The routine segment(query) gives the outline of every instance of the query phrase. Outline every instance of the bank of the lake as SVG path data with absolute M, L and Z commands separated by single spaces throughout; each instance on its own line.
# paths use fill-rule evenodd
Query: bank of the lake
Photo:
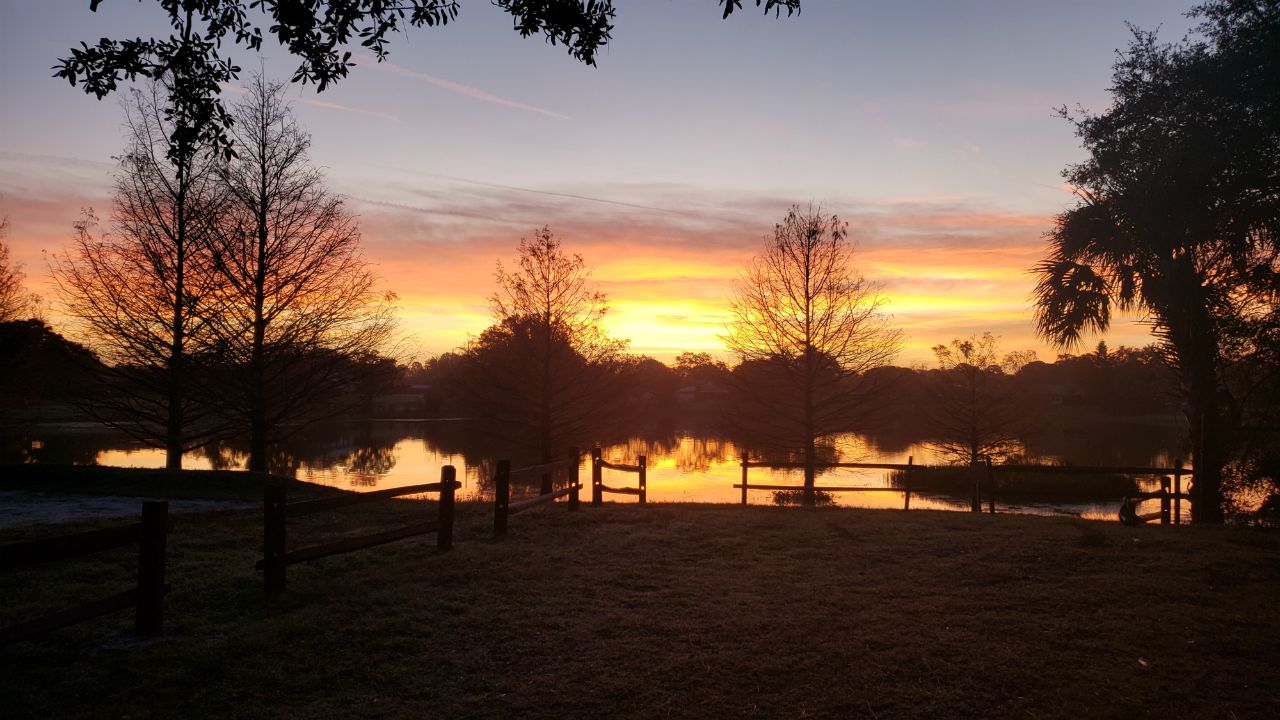
M 1280 659 L 1280 534 L 1243 528 L 1129 527 L 1067 518 L 686 504 L 610 505 L 568 513 L 562 504 L 515 516 L 507 540 L 493 542 L 490 505 L 463 502 L 453 551 L 438 553 L 431 536 L 291 567 L 287 594 L 268 602 L 253 566 L 261 551 L 262 529 L 258 513 L 178 516 L 170 537 L 166 635 L 152 642 L 131 639 L 129 613 L 116 614 L 5 649 L 0 685 L 9 717 L 878 717 L 1274 717 L 1280 711 L 1275 672 Z M 7 575 L 0 591 L 3 624 L 76 600 L 118 591 L 133 575 L 135 556 L 123 551 Z M 290 522 L 290 540 L 298 546 L 411 521 L 434 511 L 422 501 L 385 501 Z M 102 526 L 103 522 L 0 532 L 0 542 Z
M 333 422 L 297 435 L 273 454 L 273 472 L 318 484 L 360 491 L 416 484 L 438 479 L 441 467 L 453 464 L 463 485 L 459 496 L 474 499 L 491 498 L 495 460 L 510 457 L 516 466 L 535 463 L 462 419 Z M 745 451 L 757 458 L 760 453 L 733 441 L 711 427 L 691 426 L 654 431 L 602 446 L 605 460 L 633 464 L 643 455 L 648 461 L 648 497 L 651 502 L 739 502 L 741 492 L 732 486 L 741 481 L 740 457 Z M 1176 449 L 1183 431 L 1175 424 L 1156 422 L 1096 421 L 1069 423 L 1026 439 L 1030 460 L 1087 465 L 1170 466 L 1180 457 Z M 44 464 L 89 463 L 111 466 L 160 468 L 166 463 L 163 450 L 146 447 L 101 427 L 48 425 L 33 428 L 25 461 Z M 1099 492 L 1078 478 L 1057 476 L 1046 481 L 1051 491 L 1037 496 L 1001 491 L 1000 511 L 1039 514 L 1060 514 L 1114 520 L 1124 491 L 1108 487 Z M 834 437 L 834 457 L 845 462 L 940 464 L 946 462 L 924 439 L 911 435 L 862 435 L 851 433 Z M 885 491 L 838 495 L 833 499 L 840 505 L 888 509 L 902 506 L 902 499 L 888 470 L 841 470 L 821 473 L 818 484 L 881 488 Z M 183 467 L 216 470 L 242 468 L 247 456 L 236 445 L 217 445 L 186 455 Z M 924 485 L 912 501 L 913 509 L 968 510 L 968 494 Z M 753 469 L 752 484 L 799 484 L 803 480 L 799 471 Z M 537 478 L 516 478 L 515 493 L 536 491 Z M 774 499 L 770 491 L 750 491 L 749 502 L 768 505 Z M 1144 490 L 1155 490 L 1154 477 L 1133 477 Z

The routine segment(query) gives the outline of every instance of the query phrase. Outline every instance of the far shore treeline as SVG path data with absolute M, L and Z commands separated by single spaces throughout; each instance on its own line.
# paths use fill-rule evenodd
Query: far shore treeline
M 496 441 L 544 461 L 678 417 L 708 424 L 754 454 L 804 463 L 804 504 L 813 504 L 816 466 L 833 459 L 835 436 L 909 426 L 957 465 L 1021 457 L 1026 431 L 1079 407 L 1102 417 L 1180 417 L 1193 470 L 1192 518 L 1209 524 L 1248 504 L 1280 504 L 1280 88 L 1280 4 L 1211 0 L 1189 13 L 1201 23 L 1189 36 L 1170 45 L 1139 29 L 1115 61 L 1108 109 L 1060 111 L 1080 138 L 1086 158 L 1062 171 L 1077 200 L 1046 228 L 1046 255 L 1031 271 L 1035 329 L 1065 354 L 1048 363 L 989 334 L 933 337 L 935 363 L 910 369 L 893 365 L 903 340 L 874 279 L 859 274 L 854 241 L 835 207 L 779 207 L 777 225 L 760 228 L 762 243 L 724 302 L 731 319 L 724 331 L 725 358 L 688 351 L 669 364 L 627 353 L 627 341 L 604 332 L 608 300 L 592 283 L 589 262 L 549 225 L 512 240 L 514 259 L 500 259 L 490 300 L 491 325 L 455 351 L 415 360 L 399 352 L 393 293 L 385 292 L 361 251 L 359 224 L 308 157 L 312 137 L 294 121 L 280 84 L 258 76 L 226 106 L 217 88 L 237 75 L 206 45 L 129 44 L 122 51 L 106 39 L 64 60 L 58 74 L 102 97 L 116 89 L 117 76 L 152 79 L 129 89 L 112 206 L 104 219 L 86 210 L 68 248 L 50 259 L 63 326 L 51 327 L 21 290 L 21 273 L 0 241 L 0 417 L 4 456 L 25 461 L 32 422 L 87 419 L 110 425 L 165 453 L 169 469 L 180 470 L 183 453 L 227 442 L 247 447 L 248 469 L 268 470 L 281 443 L 319 422 L 341 417 L 471 417 Z M 534 26 L 588 64 L 608 39 L 612 9 L 586 37 L 539 16 Z M 1152 346 L 1082 349 L 1107 331 L 1115 313 L 1136 314 L 1152 328 Z M 330 83 L 346 75 L 346 63 L 321 53 L 295 77 Z M 274 27 L 310 47 L 317 29 L 281 24 Z M 346 17 L 340 34 L 387 11 L 366 9 Z M 797 10 L 799 2 L 766 0 L 765 11 Z M 378 24 L 373 44 L 401 28 L 394 22 Z M 445 23 L 450 15 L 408 21 L 409 25 Z

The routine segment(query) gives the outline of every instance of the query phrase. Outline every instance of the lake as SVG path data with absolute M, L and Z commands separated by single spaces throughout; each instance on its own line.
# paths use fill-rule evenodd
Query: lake
M 273 470 L 303 480 L 357 491 L 387 488 L 437 481 L 444 464 L 456 466 L 461 483 L 460 499 L 491 499 L 494 461 L 509 454 L 476 437 L 465 420 L 391 420 L 336 423 L 306 431 L 273 457 Z M 634 464 L 640 455 L 647 455 L 649 502 L 739 503 L 741 491 L 732 487 L 741 480 L 740 447 L 705 430 L 674 429 L 602 447 L 604 460 Z M 1171 465 L 1177 457 L 1182 432 L 1175 422 L 1105 422 L 1094 419 L 1083 423 L 1054 425 L 1050 431 L 1031 434 L 1023 441 L 1029 456 L 1042 461 L 1068 461 L 1078 465 Z M 164 451 L 145 447 L 95 424 L 45 426 L 32 433 L 28 460 L 40 462 L 75 462 L 127 467 L 164 467 Z M 868 436 L 847 433 L 836 440 L 839 461 L 892 463 L 943 464 L 924 439 L 892 435 Z M 819 475 L 818 485 L 851 485 L 887 488 L 884 492 L 837 493 L 834 501 L 843 507 L 902 508 L 902 493 L 890 488 L 887 470 L 838 469 Z M 1081 501 L 999 503 L 998 511 L 1079 516 L 1094 519 L 1116 520 L 1119 498 L 1091 498 Z M 235 447 L 223 446 L 186 455 L 183 466 L 190 469 L 228 469 L 244 467 L 246 455 Z M 968 498 L 935 493 L 912 493 L 911 508 L 967 511 Z M 750 469 L 751 484 L 802 484 L 801 470 Z M 537 477 L 513 477 L 513 498 L 537 493 Z M 605 470 L 605 485 L 635 486 L 635 475 Z M 748 499 L 753 504 L 773 503 L 773 492 L 752 490 Z M 637 502 L 633 496 L 606 495 L 610 502 Z M 584 461 L 579 477 L 589 486 L 590 468 Z M 530 459 L 513 458 L 513 468 L 533 463 Z M 1155 480 L 1143 480 L 1143 489 L 1155 489 Z

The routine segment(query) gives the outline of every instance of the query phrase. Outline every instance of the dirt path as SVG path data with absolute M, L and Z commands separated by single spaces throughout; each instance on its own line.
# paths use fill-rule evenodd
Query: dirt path
M 142 501 L 154 498 L 138 497 L 50 493 L 42 493 L 26 491 L 0 491 L 0 528 L 7 528 L 39 524 L 56 524 L 93 518 L 136 517 L 140 515 Z M 170 513 L 190 513 L 214 510 L 258 507 L 261 503 L 229 501 L 201 500 L 170 500 L 169 507 Z

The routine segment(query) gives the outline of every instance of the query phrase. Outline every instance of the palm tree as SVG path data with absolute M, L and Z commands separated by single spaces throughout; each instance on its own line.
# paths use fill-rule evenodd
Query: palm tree
M 1229 427 L 1237 405 L 1223 379 L 1228 364 L 1248 354 L 1260 319 L 1275 317 L 1280 279 L 1280 95 L 1274 82 L 1277 58 L 1270 50 L 1280 38 L 1280 2 L 1252 12 L 1255 3 L 1221 0 L 1197 8 L 1193 14 L 1205 19 L 1199 38 L 1174 45 L 1158 45 L 1153 34 L 1135 31 L 1133 42 L 1114 67 L 1111 109 L 1074 119 L 1065 109 L 1060 113 L 1073 123 L 1090 158 L 1063 171 L 1079 198 L 1077 206 L 1059 215 L 1048 235 L 1049 256 L 1036 267 L 1036 324 L 1043 337 L 1061 346 L 1078 346 L 1084 332 L 1106 332 L 1114 310 L 1139 314 L 1149 323 L 1167 361 L 1181 376 L 1194 461 L 1193 521 L 1222 521 L 1221 469 L 1230 456 Z

